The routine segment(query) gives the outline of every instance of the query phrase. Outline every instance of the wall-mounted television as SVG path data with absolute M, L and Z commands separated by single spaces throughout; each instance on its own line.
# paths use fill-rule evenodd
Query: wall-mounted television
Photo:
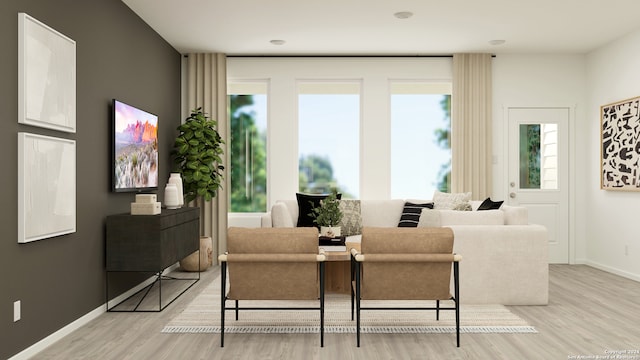
M 118 100 L 114 99 L 112 105 L 112 190 L 116 192 L 143 192 L 158 190 L 158 116 Z

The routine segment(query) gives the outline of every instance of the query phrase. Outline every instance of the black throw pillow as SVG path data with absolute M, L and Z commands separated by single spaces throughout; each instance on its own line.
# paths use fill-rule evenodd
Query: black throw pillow
M 433 209 L 434 205 L 431 201 L 430 203 L 417 204 L 409 202 L 406 202 L 404 206 L 401 218 L 398 224 L 398 227 L 417 227 L 420 217 L 422 210 L 426 208 Z
M 312 213 L 313 209 L 320 206 L 320 202 L 330 194 L 312 194 L 296 193 L 297 200 L 299 212 L 297 224 L 296 227 L 314 227 L 318 226 L 314 222 L 314 217 L 310 215 Z M 336 197 L 339 201 L 341 198 L 341 193 L 338 193 Z
M 478 208 L 477 210 L 495 210 L 500 208 L 503 203 L 503 201 L 492 201 L 488 196 L 488 198 L 484 200 Z

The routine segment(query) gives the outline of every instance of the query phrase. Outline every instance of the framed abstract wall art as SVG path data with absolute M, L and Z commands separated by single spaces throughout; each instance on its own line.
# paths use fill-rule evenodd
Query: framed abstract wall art
M 28 133 L 18 132 L 18 243 L 24 243 L 76 232 L 76 142 L 71 140 Z
M 25 13 L 18 13 L 18 19 L 18 114 L 18 122 L 20 123 L 72 133 L 76 132 L 76 42 Z
M 601 106 L 601 190 L 640 191 L 640 96 L 614 103 Z

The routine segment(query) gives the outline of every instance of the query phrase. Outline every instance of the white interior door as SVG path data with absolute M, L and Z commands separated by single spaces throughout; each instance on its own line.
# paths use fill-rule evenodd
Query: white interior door
M 569 108 L 508 108 L 507 113 L 509 128 L 509 151 L 508 170 L 509 204 L 528 207 L 529 222 L 543 225 L 548 229 L 549 239 L 549 263 L 569 263 L 569 241 L 568 180 L 569 148 L 568 144 Z

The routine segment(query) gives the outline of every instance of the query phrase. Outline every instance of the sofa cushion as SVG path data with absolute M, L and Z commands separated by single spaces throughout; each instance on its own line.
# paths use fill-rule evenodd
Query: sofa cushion
M 434 209 L 441 210 L 452 210 L 461 205 L 467 203 L 471 200 L 471 192 L 463 193 L 443 193 L 435 189 L 433 199 L 434 205 Z
M 432 227 L 458 225 L 505 225 L 505 216 L 503 210 L 488 210 L 479 212 L 475 211 L 438 210 L 433 210 L 423 209 L 418 226 L 421 227 Z
M 505 225 L 528 225 L 528 208 L 520 206 L 515 206 L 503 205 L 500 210 L 504 212 L 505 220 Z
M 422 209 L 418 224 L 418 227 L 442 227 L 441 222 L 440 211 L 438 210 L 426 209 Z
M 372 227 L 397 227 L 398 223 L 399 223 L 402 211 L 405 201 L 401 199 L 394 199 L 390 200 L 371 200 L 361 201 L 361 205 L 362 223 L 363 227 L 371 226 Z
M 489 210 L 498 209 L 502 206 L 503 202 L 504 201 L 492 201 L 490 197 L 488 197 L 483 201 L 477 209 L 478 210 Z
M 272 223 L 272 227 L 276 228 L 281 227 L 294 227 L 294 225 L 288 209 L 286 205 L 281 202 L 276 202 L 272 207 L 271 211 Z
M 417 227 L 421 215 L 422 209 L 433 209 L 433 202 L 425 203 L 421 203 L 405 202 L 404 206 L 400 220 L 397 227 Z
M 343 215 L 342 219 L 340 223 L 341 230 L 341 234 L 345 236 L 349 236 L 361 234 L 362 226 L 362 222 L 360 200 L 339 200 L 339 209 L 342 211 Z
M 312 194 L 296 193 L 297 200 L 299 212 L 298 218 L 296 226 L 299 227 L 316 227 L 316 224 L 314 222 L 314 218 L 311 214 L 313 209 L 320 206 L 321 201 L 330 194 Z M 337 200 L 341 199 L 342 194 L 338 193 L 337 196 Z

